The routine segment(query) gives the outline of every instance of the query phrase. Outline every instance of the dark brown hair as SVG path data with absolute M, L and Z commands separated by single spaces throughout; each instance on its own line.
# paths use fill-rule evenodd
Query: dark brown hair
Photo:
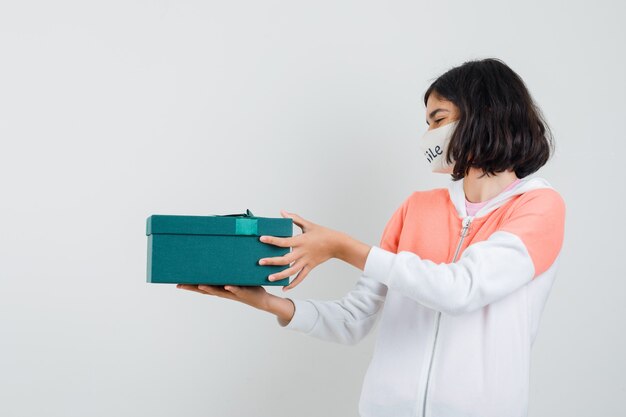
M 485 175 L 494 174 L 511 168 L 520 179 L 540 169 L 550 158 L 554 150 L 552 134 L 540 110 L 533 100 L 522 79 L 501 60 L 493 58 L 486 59 L 469 61 L 449 70 L 437 78 L 430 86 L 424 96 L 425 106 L 431 93 L 456 105 L 459 110 L 459 120 L 448 145 L 448 151 L 444 156 L 448 163 L 455 163 L 452 178 L 455 182 L 464 177 L 471 167 L 482 169 Z

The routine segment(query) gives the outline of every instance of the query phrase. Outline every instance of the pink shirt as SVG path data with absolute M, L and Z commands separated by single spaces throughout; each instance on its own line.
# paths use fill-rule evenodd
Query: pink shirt
M 469 202 L 466 197 L 465 202 L 467 214 L 472 216 L 481 208 L 488 203 L 491 199 L 483 202 L 474 203 L 470 202 Z M 517 183 L 521 181 L 521 179 L 518 179 L 513 182 L 505 189 L 500 193 L 500 194 L 509 190 L 514 187 Z M 495 195 L 492 199 L 496 197 Z

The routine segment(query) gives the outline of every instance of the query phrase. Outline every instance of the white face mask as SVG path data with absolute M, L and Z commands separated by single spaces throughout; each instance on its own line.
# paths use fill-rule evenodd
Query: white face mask
M 458 121 L 454 121 L 452 122 L 437 128 L 427 131 L 422 137 L 419 143 L 419 147 L 423 151 L 425 159 L 429 163 L 432 172 L 441 173 L 453 173 L 454 161 L 450 164 L 446 164 L 445 157 L 450 139 L 454 130 L 458 123 Z

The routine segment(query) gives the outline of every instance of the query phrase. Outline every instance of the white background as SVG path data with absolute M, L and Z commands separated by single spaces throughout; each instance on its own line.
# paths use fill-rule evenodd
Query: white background
M 279 327 L 273 315 L 231 301 L 146 283 L 146 218 L 152 214 L 224 214 L 251 210 L 256 216 L 279 217 L 282 208 L 375 245 L 390 215 L 412 191 L 445 186 L 450 177 L 430 172 L 418 150 L 418 138 L 426 129 L 423 93 L 436 76 L 470 59 L 499 57 L 523 78 L 555 134 L 557 155 L 536 174 L 545 178 L 563 195 L 567 205 L 566 234 L 560 271 L 545 310 L 532 358 L 530 416 L 613 416 L 624 410 L 626 279 L 622 265 L 625 238 L 623 166 L 626 56 L 623 2 L 489 1 L 456 2 L 360 1 L 1 1 L 0 17 L 0 416 L 356 416 L 362 379 L 372 353 L 375 331 L 356 347 L 327 343 Z M 316 268 L 289 296 L 299 298 L 338 299 L 352 288 L 360 271 L 335 259 Z

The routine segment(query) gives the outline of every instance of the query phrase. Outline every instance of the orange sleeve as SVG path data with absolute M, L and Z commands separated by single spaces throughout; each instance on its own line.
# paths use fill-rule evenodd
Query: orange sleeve
M 553 189 L 540 189 L 527 192 L 519 206 L 514 210 L 511 216 L 504 221 L 499 230 L 513 233 L 521 239 L 528 251 L 535 268 L 534 278 L 547 270 L 555 260 L 561 250 L 564 238 L 565 212 L 565 202 L 558 192 Z
M 379 245 L 383 249 L 395 253 L 397 253 L 400 238 L 409 199 L 408 197 L 396 210 L 388 221 L 384 229 Z

